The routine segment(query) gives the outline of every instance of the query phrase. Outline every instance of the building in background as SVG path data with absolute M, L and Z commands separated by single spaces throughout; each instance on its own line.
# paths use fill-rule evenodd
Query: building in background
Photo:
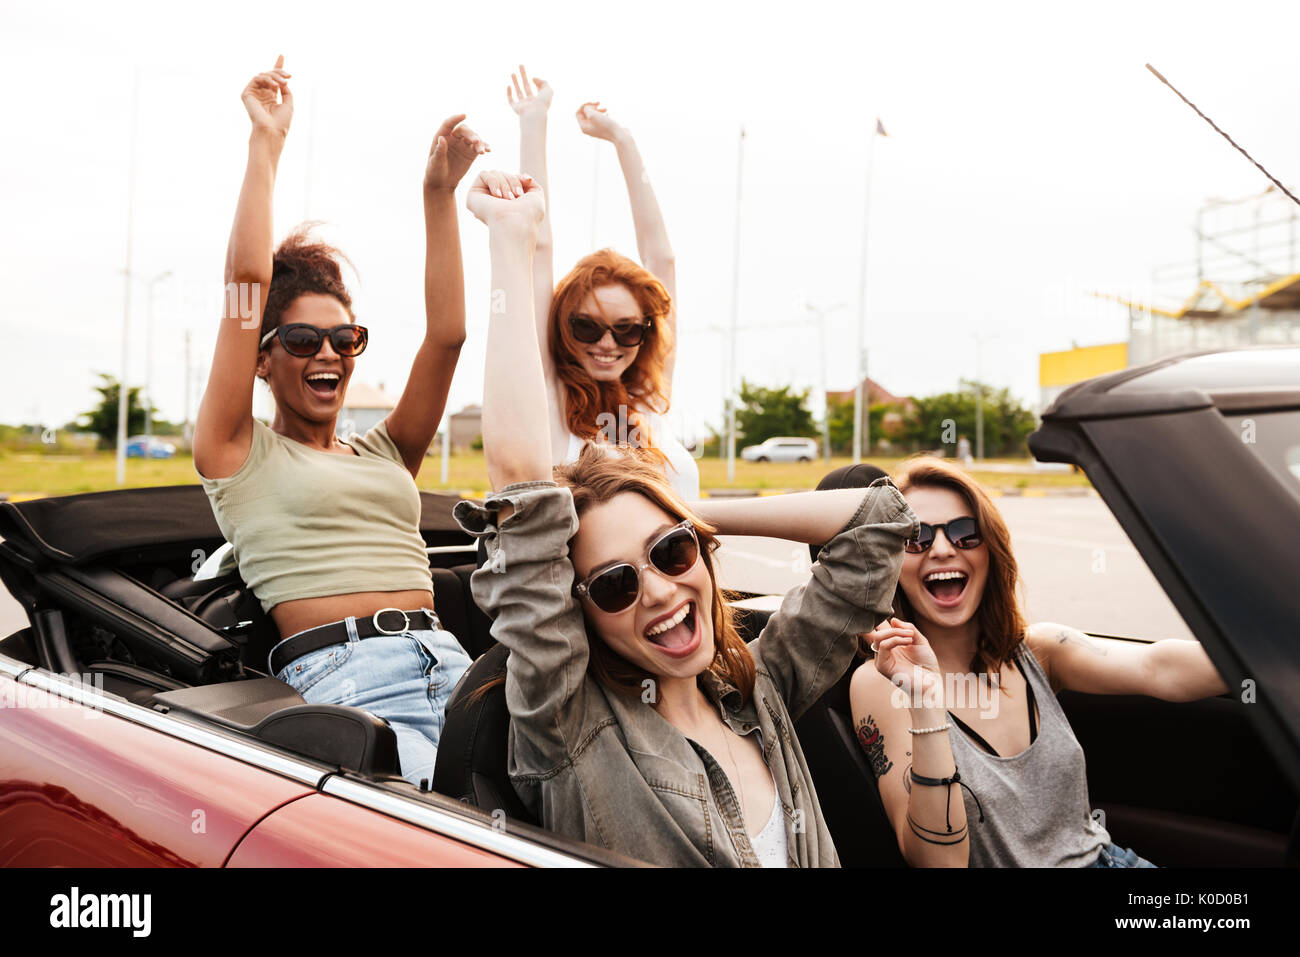
M 450 427 L 450 443 L 452 451 L 459 453 L 471 450 L 477 444 L 481 444 L 482 428 L 482 406 L 471 403 L 449 417 Z
M 1040 390 L 1044 410 L 1065 387 L 1092 376 L 1184 353 L 1246 346 L 1300 343 L 1300 208 L 1272 185 L 1262 193 L 1239 200 L 1210 200 L 1197 211 L 1193 226 L 1195 258 L 1155 268 L 1150 288 L 1142 298 L 1098 294 L 1128 309 L 1128 341 L 1040 354 Z
M 378 386 L 371 386 L 361 381 L 353 380 L 348 384 L 343 406 L 340 411 L 336 430 L 339 437 L 346 438 L 352 431 L 363 435 L 386 417 L 397 404 L 397 399 L 387 394 L 381 382 Z

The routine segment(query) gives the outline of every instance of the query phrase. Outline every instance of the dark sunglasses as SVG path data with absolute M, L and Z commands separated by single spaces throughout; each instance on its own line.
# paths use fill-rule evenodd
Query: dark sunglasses
M 290 323 L 279 326 L 266 334 L 261 341 L 260 348 L 265 348 L 273 338 L 278 338 L 286 352 L 295 357 L 312 357 L 317 355 L 327 335 L 335 352 L 342 357 L 357 357 L 364 351 L 368 342 L 368 328 L 353 323 L 337 325 L 328 329 L 305 323 Z
M 651 326 L 653 321 L 651 317 L 619 322 L 612 327 L 585 316 L 571 315 L 569 321 L 573 336 L 580 342 L 589 344 L 599 342 L 607 331 L 611 332 L 616 343 L 625 347 L 638 346 L 643 340 L 647 329 Z
M 975 518 L 961 517 L 942 524 L 931 525 L 926 523 L 921 523 L 917 538 L 905 542 L 905 549 L 908 553 L 917 554 L 926 552 L 934 543 L 936 532 L 942 530 L 950 543 L 955 547 L 961 549 L 972 549 L 982 545 L 982 536 Z
M 647 562 L 637 565 L 621 563 L 605 569 L 575 586 L 575 594 L 589 598 L 599 609 L 608 613 L 617 613 L 629 608 L 641 597 L 642 571 L 651 565 L 666 577 L 679 577 L 690 571 L 699 560 L 699 544 L 690 520 L 685 520 L 656 539 L 647 549 Z

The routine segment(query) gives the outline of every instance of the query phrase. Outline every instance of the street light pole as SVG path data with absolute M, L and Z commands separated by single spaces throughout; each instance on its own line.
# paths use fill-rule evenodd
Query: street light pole
M 136 146 L 139 105 L 139 68 L 135 71 L 132 102 L 131 140 L 128 182 L 127 239 L 124 284 L 124 309 L 117 431 L 116 454 L 116 485 L 125 485 L 125 460 L 129 387 L 127 383 L 129 354 L 128 343 L 131 308 L 131 275 L 136 167 Z
M 145 432 L 146 438 L 152 438 L 152 331 L 154 315 L 153 305 L 154 301 L 154 288 L 156 284 L 172 276 L 172 270 L 167 270 L 148 280 L 143 280 L 147 288 L 146 332 L 146 356 L 145 397 L 144 401 L 145 411 Z
M 984 459 L 983 393 L 984 386 L 982 380 L 982 347 L 985 342 L 997 338 L 995 334 L 988 334 L 972 333 L 976 343 L 976 449 L 976 460 L 982 463 Z M 986 314 L 985 319 L 986 327 L 990 317 Z
M 843 307 L 845 303 L 836 303 L 823 307 L 819 307 L 810 302 L 805 302 L 805 309 L 815 317 L 818 324 L 820 381 L 823 415 L 822 419 L 823 447 L 824 462 L 829 465 L 831 458 L 829 427 L 829 403 L 827 383 L 826 344 L 826 321 L 828 314 Z
M 734 232 L 733 241 L 733 266 L 732 307 L 727 407 L 728 418 L 727 461 L 727 484 L 735 483 L 735 453 L 736 441 L 735 408 L 737 397 L 737 345 L 739 320 L 740 252 L 741 231 L 740 233 L 745 129 L 742 125 L 739 131 Z
M 864 445 L 869 452 L 870 444 L 870 432 L 869 415 L 864 415 L 864 390 L 866 391 L 865 404 L 869 406 L 870 399 L 869 388 L 865 383 L 868 374 L 866 344 L 866 308 L 867 274 L 871 187 L 875 138 L 887 135 L 877 115 L 874 127 L 869 134 L 866 167 L 858 298 L 858 315 L 855 360 L 857 371 L 854 400 L 853 462 L 860 463 Z

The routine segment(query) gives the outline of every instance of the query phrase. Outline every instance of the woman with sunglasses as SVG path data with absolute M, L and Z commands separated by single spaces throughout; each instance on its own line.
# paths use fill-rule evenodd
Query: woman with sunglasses
M 687 500 L 699 499 L 699 470 L 693 457 L 675 436 L 665 416 L 669 408 L 676 354 L 675 261 L 663 217 L 633 137 L 596 102 L 587 102 L 575 114 L 582 133 L 614 145 L 628 190 L 641 264 L 606 248 L 582 258 L 558 284 L 554 284 L 550 213 L 548 208 L 539 231 L 533 267 L 536 318 L 546 380 L 553 465 L 575 461 L 586 441 L 650 450 L 679 494 Z M 521 169 L 528 171 L 541 188 L 547 191 L 546 122 L 554 91 L 545 81 L 528 76 L 522 65 L 506 94 L 520 121 Z
M 540 188 L 528 175 L 511 176 L 504 195 L 491 190 L 485 173 L 468 194 L 469 209 L 489 227 L 493 286 L 505 308 L 489 319 L 483 419 L 484 446 L 493 492 L 482 505 L 462 501 L 455 512 L 463 528 L 482 539 L 489 559 L 470 579 L 475 602 L 494 618 L 491 634 L 510 650 L 504 684 L 510 715 L 509 774 L 523 802 L 549 829 L 653 863 L 683 866 L 835 866 L 838 861 L 793 724 L 850 665 L 860 635 L 887 614 L 906 539 L 916 532 L 915 518 L 890 485 L 687 506 L 644 451 L 587 445 L 576 462 L 553 470 L 546 431 L 545 386 L 529 289 L 533 249 L 545 208 Z M 825 545 L 808 585 L 793 589 L 757 640 L 747 646 L 737 633 L 716 578 L 712 554 L 718 533 L 781 536 Z
M 928 456 L 906 464 L 895 480 L 921 522 L 919 536 L 907 545 L 892 617 L 868 635 L 875 662 L 857 668 L 849 691 L 857 736 L 876 777 L 878 790 L 906 861 L 915 866 L 1152 866 L 1131 850 L 1117 847 L 1089 808 L 1084 755 L 1055 696 L 1062 689 L 1098 694 L 1144 694 L 1176 702 L 1225 693 L 1227 688 L 1198 642 L 1168 639 L 1147 645 L 1090 638 L 1076 629 L 1046 622 L 1027 627 L 1015 596 L 1019 578 L 1007 528 L 988 495 L 961 468 Z
M 424 175 L 426 332 L 399 403 L 381 424 L 344 442 L 335 432 L 353 366 L 367 344 L 367 329 L 355 323 L 337 252 L 299 230 L 272 247 L 272 197 L 276 170 L 292 117 L 293 99 L 281 56 L 273 69 L 253 77 L 241 96 L 252 123 L 246 172 L 230 237 L 226 266 L 227 302 L 193 439 L 194 463 L 245 582 L 271 616 L 283 639 L 269 654 L 269 671 L 297 689 L 308 702 L 358 706 L 388 720 L 396 731 L 402 775 L 415 783 L 431 778 L 447 695 L 470 662 L 454 636 L 442 629 L 434 612 L 430 568 L 419 526 L 420 500 L 414 480 L 440 420 L 465 332 L 463 284 L 454 187 L 486 146 L 457 116 L 444 121 L 434 138 Z M 276 403 L 270 429 L 252 417 L 254 379 L 265 381 Z

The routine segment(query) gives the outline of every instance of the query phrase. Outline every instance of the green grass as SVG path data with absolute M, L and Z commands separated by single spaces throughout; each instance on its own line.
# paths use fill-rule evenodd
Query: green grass
M 115 488 L 116 462 L 111 451 L 69 456 L 0 450 L 0 491 L 14 498 L 98 491 Z M 726 481 L 726 461 L 713 457 L 699 460 L 702 489 L 733 488 L 763 490 L 787 490 L 812 489 L 828 470 L 851 463 L 848 457 L 833 458 L 829 467 L 820 461 L 808 463 L 756 463 L 737 460 L 734 484 Z M 416 483 L 422 489 L 461 492 L 483 492 L 488 486 L 482 452 L 450 456 L 448 483 L 441 483 L 441 459 L 436 455 L 427 458 Z M 164 460 L 127 459 L 126 487 L 139 487 L 198 483 L 198 478 L 188 454 Z M 988 472 L 972 467 L 969 474 L 988 488 L 1013 488 L 1088 487 L 1088 480 L 1081 474 L 1051 472 L 1030 474 Z M 872 458 L 873 463 L 892 472 L 901 458 Z M 1028 465 L 1028 460 L 1002 459 L 989 462 Z

